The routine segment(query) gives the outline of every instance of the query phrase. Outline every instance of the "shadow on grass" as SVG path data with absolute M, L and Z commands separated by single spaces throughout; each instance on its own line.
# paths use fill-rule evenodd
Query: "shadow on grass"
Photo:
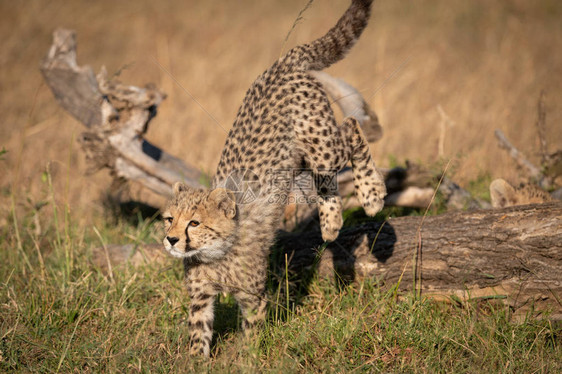
M 272 299 L 270 303 L 270 319 L 284 321 L 302 302 L 305 297 L 309 295 L 311 283 L 320 273 L 324 276 L 332 273 L 335 286 L 341 291 L 356 280 L 356 261 L 359 256 L 373 256 L 373 259 L 365 262 L 380 263 L 384 264 L 393 254 L 395 244 L 397 240 L 394 228 L 390 222 L 385 220 L 386 216 L 382 215 L 366 220 L 362 216 L 358 221 L 363 223 L 349 227 L 344 227 L 335 241 L 328 243 L 323 241 L 319 229 L 296 233 L 280 232 L 277 236 L 277 241 L 271 252 L 270 261 L 270 267 L 269 288 Z M 357 212 L 353 214 L 356 220 L 361 213 Z
M 216 346 L 219 342 L 227 339 L 231 334 L 235 333 L 241 329 L 240 324 L 240 311 L 238 306 L 233 297 L 229 296 L 225 297 L 219 296 L 215 302 L 215 316 L 213 328 L 213 337 L 211 345 L 211 351 L 214 351 Z

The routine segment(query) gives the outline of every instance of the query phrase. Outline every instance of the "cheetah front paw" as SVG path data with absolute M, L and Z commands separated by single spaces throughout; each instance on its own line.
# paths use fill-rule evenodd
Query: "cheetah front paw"
M 325 241 L 334 241 L 338 236 L 341 228 L 343 224 L 343 220 L 340 214 L 339 216 L 333 216 L 329 219 L 322 223 L 321 227 L 322 239 Z
M 367 200 L 365 201 L 363 205 L 364 210 L 367 215 L 372 217 L 376 215 L 377 213 L 381 211 L 384 206 L 384 199 L 378 198 L 379 199 Z
M 323 228 L 322 231 L 322 239 L 325 241 L 334 241 L 339 235 L 339 228 Z
M 371 188 L 366 191 L 360 188 L 356 189 L 356 192 L 358 192 L 359 198 L 365 211 L 368 216 L 374 216 L 381 211 L 384 206 L 384 198 L 386 194 L 386 189 L 384 185 L 379 185 L 379 186 Z

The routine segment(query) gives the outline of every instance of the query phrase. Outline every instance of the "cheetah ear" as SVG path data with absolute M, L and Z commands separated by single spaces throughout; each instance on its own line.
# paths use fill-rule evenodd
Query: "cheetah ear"
M 188 190 L 189 187 L 185 184 L 181 182 L 175 182 L 173 186 L 173 191 L 174 195 L 178 195 L 180 192 L 184 192 Z
M 236 206 L 235 197 L 232 191 L 225 188 L 217 188 L 211 191 L 207 199 L 211 206 L 218 210 L 223 212 L 227 219 L 233 219 L 236 215 Z
M 517 202 L 516 191 L 509 183 L 504 180 L 500 178 L 493 181 L 490 185 L 490 193 L 492 205 L 495 208 L 501 208 L 515 205 Z

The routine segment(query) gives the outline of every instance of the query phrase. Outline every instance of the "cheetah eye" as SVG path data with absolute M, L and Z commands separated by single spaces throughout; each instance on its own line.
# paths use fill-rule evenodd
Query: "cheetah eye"
M 199 226 L 200 223 L 197 221 L 193 220 L 189 222 L 188 226 L 192 227 L 196 227 Z
M 167 223 L 171 224 L 173 221 L 173 217 L 164 217 L 164 219 Z

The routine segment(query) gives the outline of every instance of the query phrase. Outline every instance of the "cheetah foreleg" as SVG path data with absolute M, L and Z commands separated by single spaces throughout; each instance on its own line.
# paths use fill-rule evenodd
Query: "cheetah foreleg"
M 343 224 L 342 213 L 342 198 L 338 195 L 325 196 L 319 195 L 318 207 L 322 237 L 324 241 L 332 241 L 336 239 Z
M 210 349 L 213 331 L 215 293 L 198 292 L 191 295 L 190 310 L 188 322 L 190 341 L 190 355 L 202 355 L 209 358 L 210 353 Z

